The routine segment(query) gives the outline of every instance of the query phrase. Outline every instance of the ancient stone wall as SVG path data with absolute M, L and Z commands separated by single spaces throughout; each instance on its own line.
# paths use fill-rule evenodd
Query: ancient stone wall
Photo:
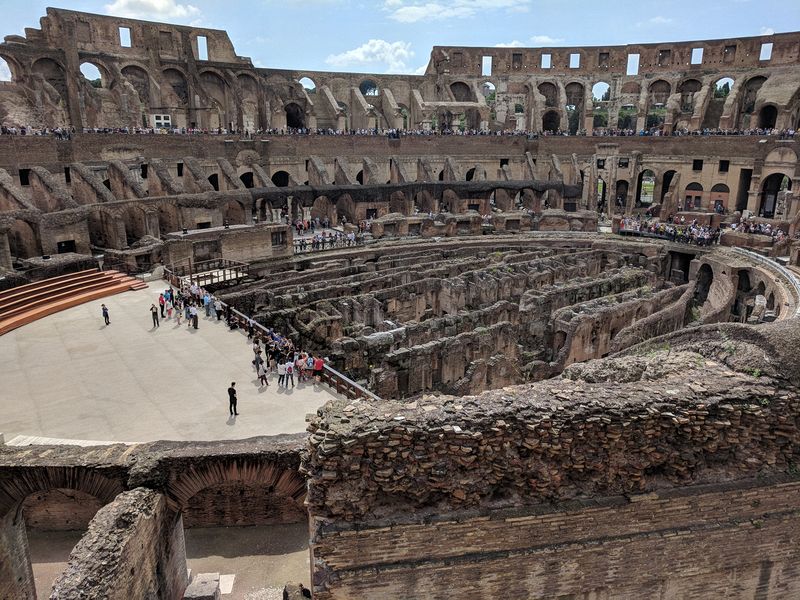
M 110 504 L 100 510 L 91 522 L 87 533 L 73 550 L 65 570 L 53 585 L 51 599 L 66 600 L 90 597 L 102 597 L 111 600 L 126 600 L 130 598 L 147 598 L 180 599 L 188 583 L 183 528 L 180 516 L 169 510 L 164 496 L 152 490 L 138 488 L 121 494 Z

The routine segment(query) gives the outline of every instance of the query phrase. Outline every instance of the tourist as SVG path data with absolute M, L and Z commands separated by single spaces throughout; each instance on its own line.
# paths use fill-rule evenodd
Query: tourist
M 159 310 L 154 303 L 152 303 L 150 309 L 151 314 L 153 323 L 153 327 L 154 329 L 159 327 Z
M 278 382 L 278 387 L 285 387 L 286 373 L 286 365 L 283 361 L 279 359 L 277 364 Z
M 294 388 L 294 368 L 293 361 L 289 357 L 285 364 L 285 387 L 287 387 L 289 382 L 291 382 L 291 387 Z
M 198 313 L 197 308 L 193 304 L 190 308 L 191 324 L 196 331 L 198 328 Z
M 163 293 L 159 294 L 158 302 L 160 310 L 161 315 L 160 313 L 161 318 L 165 318 L 165 303 L 166 301 Z
M 324 362 L 322 358 L 318 356 L 314 358 L 314 362 L 313 371 L 315 379 L 320 382 L 324 367 Z
M 206 292 L 203 297 L 203 303 L 205 311 L 206 317 L 210 317 L 211 303 L 211 298 L 210 293 Z
M 259 380 L 263 386 L 269 386 L 267 378 L 267 371 L 262 360 L 258 365 L 257 372 Z
M 217 321 L 219 321 L 221 317 L 222 313 L 222 304 L 220 300 L 219 299 L 215 299 L 214 306 L 214 310 L 216 315 Z
M 176 318 L 176 322 L 177 326 L 181 326 L 181 322 L 182 314 L 183 314 L 182 310 L 178 307 L 175 312 Z
M 171 300 L 167 299 L 165 303 L 167 316 L 167 320 L 172 318 L 173 308 L 173 304 Z
M 229 411 L 231 416 L 238 415 L 237 406 L 237 395 L 235 387 L 235 382 L 231 382 L 229 389 L 228 387 L 229 401 Z
M 101 310 L 105 323 L 106 326 L 110 324 L 109 313 L 107 306 L 105 304 L 101 304 Z

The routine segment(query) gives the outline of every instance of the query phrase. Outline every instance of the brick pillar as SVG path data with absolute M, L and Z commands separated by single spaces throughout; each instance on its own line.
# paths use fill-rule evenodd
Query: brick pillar
M 6 598 L 18 600 L 36 600 L 33 574 L 27 538 L 25 522 L 21 510 L 11 509 L 0 522 L 0 598 Z

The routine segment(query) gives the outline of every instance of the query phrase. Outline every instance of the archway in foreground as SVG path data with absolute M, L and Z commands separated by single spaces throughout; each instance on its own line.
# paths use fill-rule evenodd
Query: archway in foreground
M 758 211 L 759 216 L 766 218 L 774 218 L 778 206 L 778 194 L 783 191 L 787 191 L 791 190 L 791 179 L 783 173 L 775 173 L 770 175 L 763 181 L 762 186 Z

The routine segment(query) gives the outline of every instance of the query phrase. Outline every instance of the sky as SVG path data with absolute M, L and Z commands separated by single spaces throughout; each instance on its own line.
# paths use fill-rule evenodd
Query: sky
M 383 73 L 423 73 L 433 45 L 518 47 L 616 45 L 620 44 L 729 38 L 800 30 L 800 0 L 617 0 L 610 2 L 575 0 L 557 2 L 538 0 L 225 0 L 82 0 L 63 3 L 29 0 L 3 0 L 2 35 L 23 34 L 25 27 L 36 27 L 48 4 L 74 10 L 227 30 L 238 55 L 250 57 L 256 67 Z M 8 79 L 7 66 L 0 63 L 0 79 Z

